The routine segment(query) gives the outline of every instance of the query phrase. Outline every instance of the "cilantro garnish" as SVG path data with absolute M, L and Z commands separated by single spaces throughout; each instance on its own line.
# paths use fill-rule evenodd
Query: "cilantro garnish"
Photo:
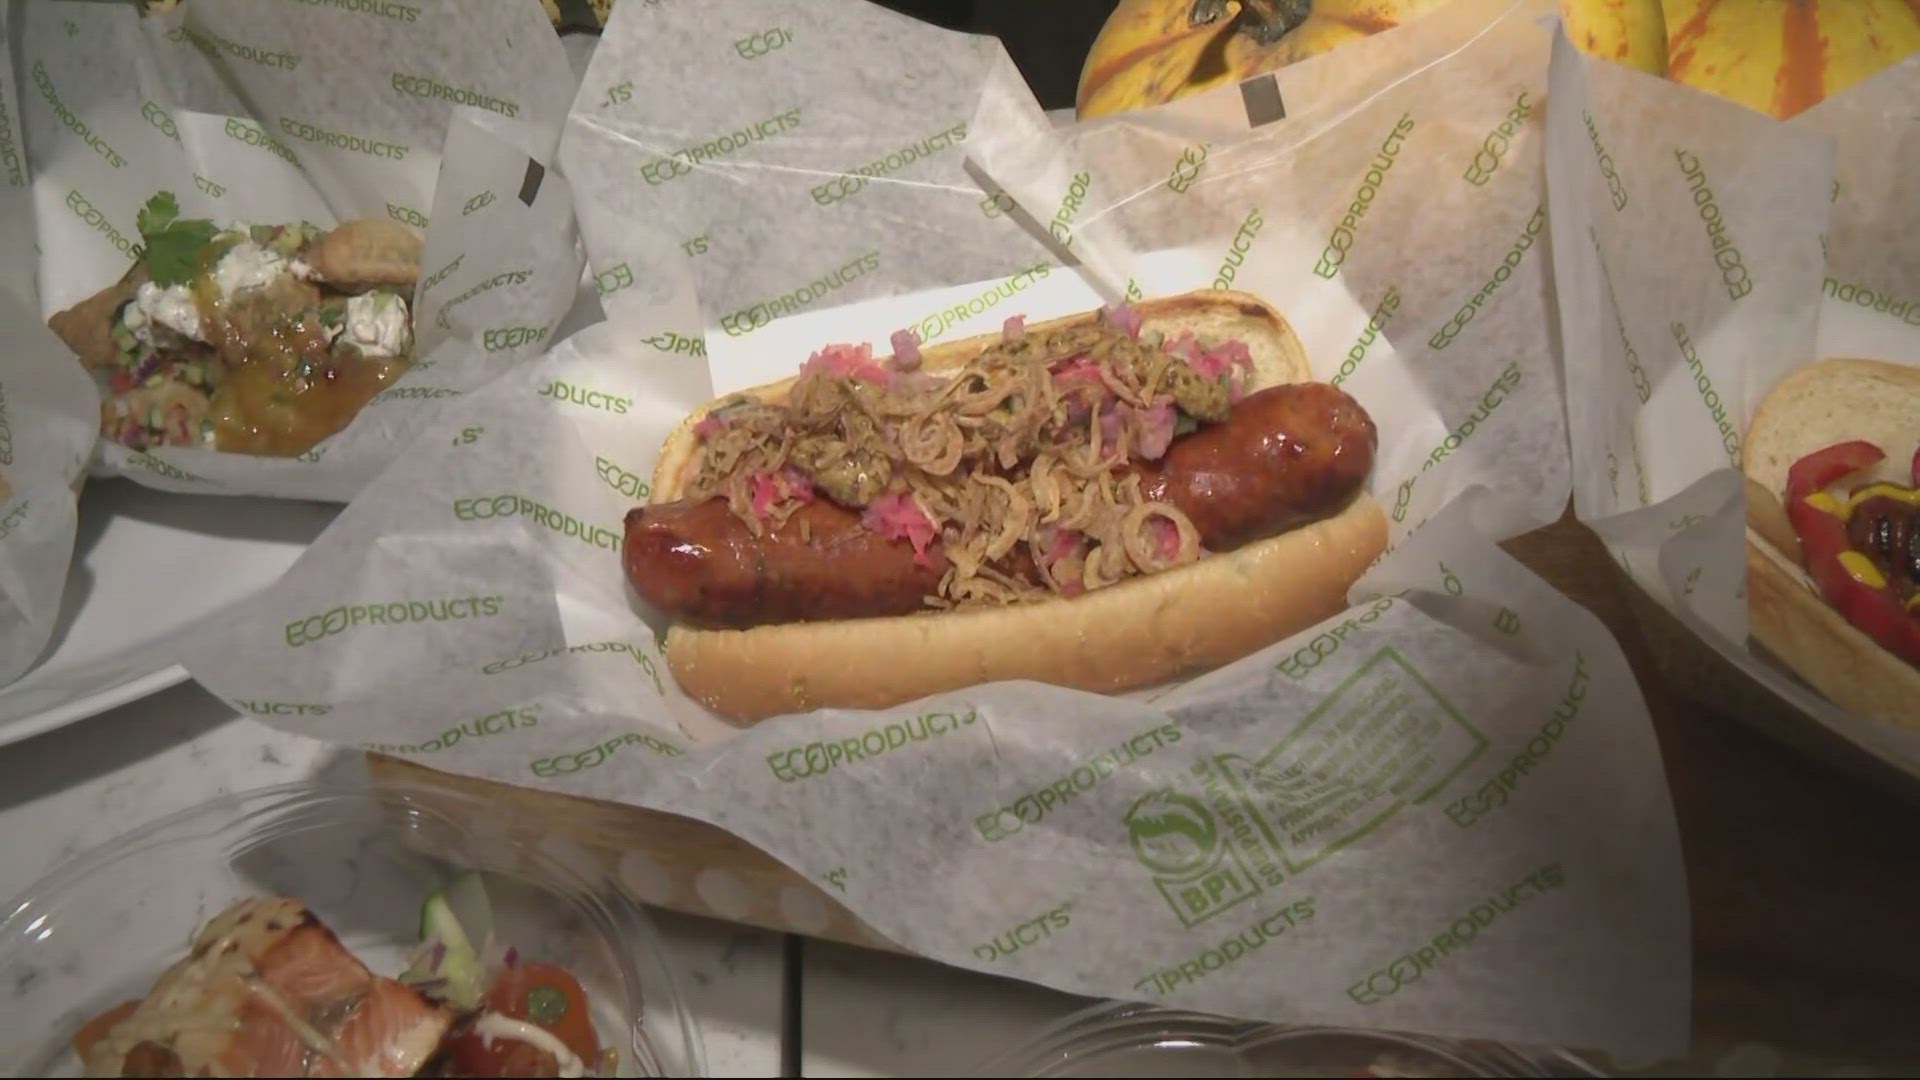
M 161 191 L 151 198 L 138 213 L 135 223 L 144 241 L 146 265 L 149 277 L 154 283 L 163 287 L 187 283 L 200 271 L 200 255 L 218 232 L 213 223 L 205 219 L 180 219 L 177 201 L 171 192 Z

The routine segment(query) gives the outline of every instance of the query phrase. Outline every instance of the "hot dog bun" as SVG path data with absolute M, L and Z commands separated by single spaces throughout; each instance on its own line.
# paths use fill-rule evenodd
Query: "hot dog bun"
M 1911 482 L 1910 461 L 1916 437 L 1920 437 L 1920 369 L 1868 359 L 1829 358 L 1794 372 L 1776 383 L 1756 409 L 1744 447 L 1743 468 L 1748 478 L 1747 580 L 1750 633 L 1755 640 L 1826 697 L 1851 712 L 1920 730 L 1920 672 L 1854 627 L 1822 597 L 1800 563 L 1790 528 L 1782 535 L 1784 516 L 1779 504 L 1791 464 L 1813 451 L 1841 442 L 1862 438 L 1879 446 L 1888 454 L 1869 476 L 1905 485 Z
M 761 626 L 744 630 L 703 630 L 675 624 L 665 639 L 668 665 L 685 692 L 722 715 L 745 721 L 825 707 L 881 708 L 984 682 L 1029 679 L 1096 692 L 1116 692 L 1160 683 L 1184 672 L 1222 665 L 1343 611 L 1349 587 L 1386 546 L 1387 522 L 1377 503 L 1364 491 L 1333 516 L 1236 550 L 1068 599 L 917 615 Z M 1146 330 L 1244 340 L 1255 362 L 1251 389 L 1312 378 L 1303 347 L 1283 316 L 1264 301 L 1244 293 L 1208 290 L 1134 304 Z M 653 502 L 679 499 L 687 466 L 697 449 L 692 427 L 712 406 L 697 411 L 666 442 L 653 480 Z M 923 367 L 931 372 L 957 368 L 1001 337 L 995 333 L 921 349 Z M 1029 332 L 1043 333 L 1099 317 L 1091 313 L 1030 325 Z M 793 379 L 750 391 L 756 396 L 779 401 Z

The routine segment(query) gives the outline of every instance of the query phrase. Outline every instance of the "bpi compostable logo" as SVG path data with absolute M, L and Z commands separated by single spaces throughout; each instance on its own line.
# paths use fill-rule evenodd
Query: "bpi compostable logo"
M 1155 789 L 1134 802 L 1122 817 L 1132 851 L 1182 925 L 1194 927 L 1281 884 L 1336 851 L 1369 836 L 1407 806 L 1428 802 L 1485 749 L 1486 739 L 1393 648 L 1380 648 L 1265 754 L 1257 758 L 1229 753 L 1200 758 L 1189 769 L 1192 783 Z

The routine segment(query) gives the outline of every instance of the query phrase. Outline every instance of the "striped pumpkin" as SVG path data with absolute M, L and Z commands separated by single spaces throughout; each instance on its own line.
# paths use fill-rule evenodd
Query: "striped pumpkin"
M 1452 1 L 1448 0 L 1274 0 L 1279 8 L 1306 2 L 1306 18 L 1271 43 L 1261 45 L 1245 27 L 1249 13 L 1232 14 L 1235 5 L 1195 0 L 1120 0 L 1089 52 L 1081 73 L 1076 104 L 1081 119 L 1159 104 L 1266 72 L 1394 27 Z M 1559 0 L 1572 42 L 1587 52 L 1658 74 L 1667 54 L 1659 0 Z M 1219 17 L 1195 27 L 1189 19 L 1196 9 Z
M 1920 0 L 1663 0 L 1669 51 L 1668 72 L 1671 79 L 1722 96 L 1784 120 L 1920 49 Z

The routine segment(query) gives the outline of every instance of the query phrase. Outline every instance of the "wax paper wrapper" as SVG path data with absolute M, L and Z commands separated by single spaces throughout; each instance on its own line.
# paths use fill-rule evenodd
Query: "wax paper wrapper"
M 77 365 L 66 362 L 66 349 L 39 320 L 32 260 L 26 255 L 35 249 L 35 230 L 9 56 L 0 53 L 0 248 L 15 255 L 0 264 L 0 686 L 20 676 L 41 652 L 55 627 L 76 531 L 76 491 L 94 440 L 92 385 Z M 0 41 L 15 13 L 0 7 Z
M 1911 771 L 1920 769 L 1920 734 L 1845 713 L 1748 648 L 1741 442 L 1756 405 L 1779 377 L 1822 356 L 1857 356 L 1920 364 L 1920 136 L 1914 104 L 1920 97 L 1920 57 L 1910 57 L 1784 123 L 1706 94 L 1588 58 L 1561 40 L 1554 47 L 1548 145 L 1553 234 L 1578 514 L 1607 541 L 1620 565 L 1660 605 L 1746 675 L 1841 737 Z
M 661 617 L 635 605 L 618 564 L 622 516 L 646 490 L 662 438 L 716 391 L 791 372 L 814 348 L 917 326 L 928 340 L 1099 307 L 1104 285 L 1049 251 L 1054 210 L 1015 196 L 1040 183 L 1008 165 L 1076 156 L 1092 134 L 1053 130 L 995 43 L 944 33 L 861 3 L 716 3 L 619 7 L 584 80 L 561 153 L 610 318 L 461 402 L 355 501 L 281 582 L 188 652 L 188 668 L 214 692 L 285 727 L 472 775 L 672 811 L 722 826 L 787 862 L 903 948 L 946 962 L 1092 994 L 1161 1001 L 1235 1015 L 1589 1046 L 1647 1061 L 1685 1045 L 1688 926 L 1671 809 L 1645 708 L 1619 652 L 1596 621 L 1498 552 L 1486 530 L 1548 516 L 1567 498 L 1565 437 L 1546 319 L 1538 107 L 1546 74 L 1546 32 L 1523 10 L 1480 4 L 1461 18 L 1351 46 L 1379 77 L 1349 118 L 1291 136 L 1292 118 L 1250 129 L 1241 98 L 1207 130 L 1221 185 L 1168 194 L 1196 206 L 1155 250 L 1117 225 L 1105 239 L 1110 260 L 1151 293 L 1211 285 L 1258 190 L 1266 229 L 1231 283 L 1263 291 L 1295 321 L 1323 378 L 1343 377 L 1382 423 L 1374 494 L 1390 508 L 1411 483 L 1391 555 L 1354 589 L 1350 611 L 1220 671 L 1121 699 L 1020 682 L 988 685 L 875 712 L 828 710 L 735 728 L 682 696 L 656 643 Z M 1341 272 L 1307 280 L 1390 132 L 1408 127 Z M 1120 199 L 1125 176 L 1169 176 L 1155 117 L 1102 156 L 1100 192 Z M 1507 142 L 1484 186 L 1464 175 L 1494 132 Z M 1477 446 L 1503 437 L 1525 471 Z M 647 859 L 611 871 L 646 881 Z M 1382 281 L 1392 250 L 1405 276 Z M 1460 214 L 1413 214 L 1399 200 Z M 1314 90 L 1292 100 L 1317 118 Z
M 142 19 L 131 5 L 34 2 L 12 5 L 11 45 L 21 94 L 24 152 L 42 244 L 38 268 L 41 321 L 119 280 L 138 252 L 137 211 L 157 190 L 173 191 L 185 215 L 250 224 L 308 220 L 325 228 L 354 217 L 391 218 L 424 236 L 421 277 L 414 298 L 417 362 L 339 432 L 295 459 L 182 448 L 135 451 L 102 440 L 97 467 L 164 490 L 345 500 L 400 451 L 438 408 L 553 343 L 548 337 L 576 298 L 581 264 L 569 190 L 546 173 L 577 78 L 539 5 L 511 0 L 411 0 L 364 4 L 318 4 L 292 0 L 192 0 L 162 15 Z

